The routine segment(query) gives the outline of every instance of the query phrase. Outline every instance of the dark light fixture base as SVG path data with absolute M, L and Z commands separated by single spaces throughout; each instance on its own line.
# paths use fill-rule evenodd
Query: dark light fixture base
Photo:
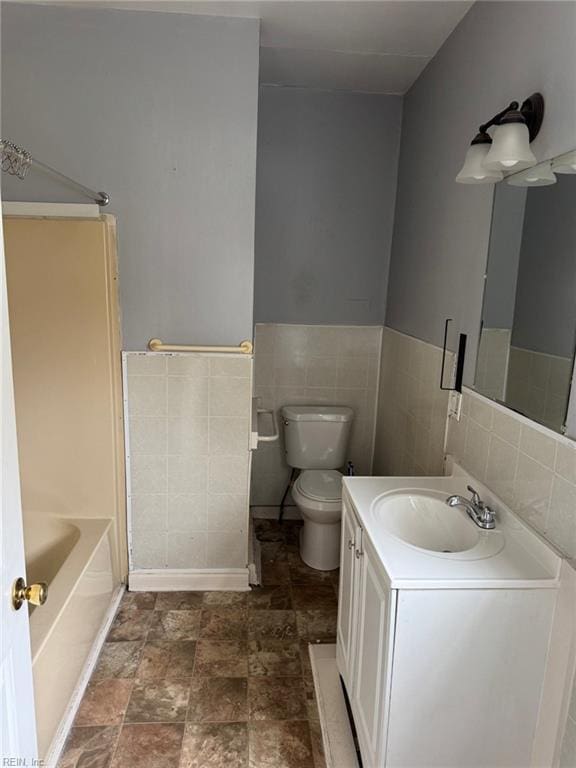
M 543 121 L 544 113 L 544 99 L 541 93 L 537 92 L 526 99 L 521 106 L 520 111 L 524 118 L 529 131 L 530 143 L 535 139 L 539 132 Z

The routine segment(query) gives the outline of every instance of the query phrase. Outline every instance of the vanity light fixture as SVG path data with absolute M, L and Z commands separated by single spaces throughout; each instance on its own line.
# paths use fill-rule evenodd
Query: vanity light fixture
M 532 167 L 514 174 L 507 177 L 507 183 L 513 186 L 522 187 L 530 187 L 545 186 L 555 184 L 557 180 L 552 168 L 551 161 L 547 161 L 539 164 Z
M 554 173 L 569 174 L 576 174 L 576 150 L 559 156 L 552 160 L 552 169 Z
M 538 134 L 542 123 L 544 111 L 544 99 L 540 93 L 535 93 L 523 102 L 521 106 L 515 101 L 481 126 L 468 151 L 462 169 L 456 178 L 459 183 L 493 183 L 503 180 L 503 172 L 520 171 L 536 164 L 536 159 L 530 148 L 530 144 Z M 488 133 L 488 129 L 496 125 L 493 140 Z
M 489 134 L 485 132 L 479 132 L 473 140 L 467 152 L 463 166 L 456 178 L 456 182 L 467 184 L 495 183 L 503 180 L 503 172 L 496 170 L 492 170 L 486 167 L 484 162 L 492 144 L 492 140 Z

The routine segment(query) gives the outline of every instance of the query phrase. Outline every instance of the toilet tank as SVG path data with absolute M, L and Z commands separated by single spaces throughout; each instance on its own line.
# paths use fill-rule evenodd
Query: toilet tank
M 281 411 L 284 427 L 284 435 L 286 459 L 289 466 L 304 469 L 338 469 L 344 465 L 353 417 L 352 408 L 341 406 L 284 406 Z

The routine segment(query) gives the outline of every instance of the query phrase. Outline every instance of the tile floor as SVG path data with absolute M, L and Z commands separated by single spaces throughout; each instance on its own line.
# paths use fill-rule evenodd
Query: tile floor
M 249 592 L 126 593 L 82 702 L 58 768 L 325 768 L 322 741 L 307 644 L 335 641 L 338 572 L 322 573 L 308 568 L 299 557 L 297 544 L 300 522 L 258 520 L 255 529 L 262 544 L 262 586 Z

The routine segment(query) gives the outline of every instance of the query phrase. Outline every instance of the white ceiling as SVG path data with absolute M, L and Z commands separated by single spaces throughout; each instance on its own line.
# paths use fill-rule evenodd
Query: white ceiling
M 472 5 L 474 0 L 342 0 L 338 2 L 331 0 L 263 0 L 257 3 L 241 0 L 61 0 L 66 4 L 171 12 L 201 15 L 261 18 L 261 47 L 260 78 L 261 84 L 400 94 L 405 93 Z

